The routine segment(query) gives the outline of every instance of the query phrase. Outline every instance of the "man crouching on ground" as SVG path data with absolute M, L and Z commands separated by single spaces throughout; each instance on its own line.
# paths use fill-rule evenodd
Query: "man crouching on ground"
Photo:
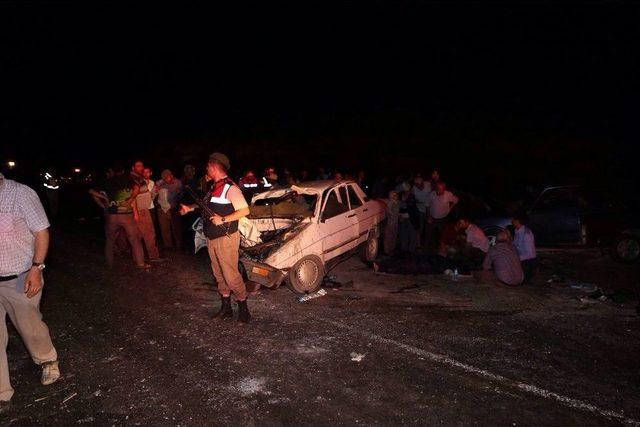
M 42 293 L 43 280 L 42 273 L 49 243 L 49 223 L 37 194 L 31 188 L 6 178 L 0 173 L 0 409 L 12 398 L 14 391 L 10 382 L 7 354 L 8 334 L 5 320 L 7 313 L 21 336 L 34 362 L 42 367 L 42 385 L 48 385 L 58 380 L 60 375 L 57 359 L 57 354 L 50 337 L 48 328 L 42 320 L 39 306 Z
M 240 237 L 238 230 L 238 220 L 249 215 L 249 208 L 240 189 L 226 174 L 230 167 L 230 162 L 226 155 L 219 153 L 213 153 L 209 158 L 207 169 L 207 175 L 214 183 L 206 195 L 201 205 L 204 228 L 213 274 L 216 280 L 222 302 L 220 310 L 214 315 L 214 319 L 222 320 L 233 317 L 230 297 L 233 292 L 239 308 L 237 321 L 244 324 L 249 323 L 250 315 L 247 305 L 247 289 L 238 268 Z M 183 215 L 194 210 L 196 205 L 182 205 L 180 213 Z

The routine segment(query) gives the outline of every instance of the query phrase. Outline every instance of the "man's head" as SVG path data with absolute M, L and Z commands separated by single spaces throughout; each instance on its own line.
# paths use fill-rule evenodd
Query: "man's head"
M 251 184 L 252 183 L 256 183 L 257 181 L 257 179 L 253 171 L 249 170 L 250 171 L 247 171 L 243 177 L 243 182 Z
M 469 218 L 460 218 L 456 223 L 455 227 L 457 231 L 464 231 L 469 227 L 470 223 L 471 222 L 467 219 Z
M 525 221 L 524 215 L 519 214 L 515 214 L 512 218 L 511 222 L 515 230 L 519 229 L 524 225 Z
M 162 180 L 168 184 L 170 184 L 172 183 L 174 179 L 173 175 L 171 171 L 167 169 L 165 169 L 161 174 L 161 176 Z
M 114 173 L 115 176 L 124 174 L 124 169 L 123 165 L 119 163 L 115 163 L 112 167 L 112 169 Z
M 431 181 L 433 181 L 435 182 L 440 180 L 440 175 L 438 170 L 437 169 L 433 169 L 431 173 Z
M 187 164 L 184 168 L 184 176 L 188 179 L 192 179 L 196 174 L 196 169 L 193 165 Z
M 500 231 L 499 231 L 496 236 L 496 241 L 499 242 L 509 242 L 511 239 L 510 233 L 508 231 L 504 230 Z
M 417 175 L 414 179 L 414 184 L 417 188 L 422 189 L 424 186 L 424 180 L 421 175 Z
M 397 192 L 395 191 L 390 191 L 389 194 L 389 199 L 392 201 L 397 201 L 399 200 L 399 196 Z
M 143 173 L 144 174 L 142 174 L 145 179 L 150 179 L 153 174 L 152 170 L 149 168 L 144 168 Z
M 141 160 L 137 160 L 133 163 L 132 170 L 133 172 L 139 175 L 142 175 L 144 170 L 144 164 Z
M 435 186 L 435 191 L 437 195 L 443 195 L 446 190 L 446 184 L 442 181 L 438 181 Z
M 207 166 L 207 174 L 211 179 L 218 180 L 224 178 L 230 168 L 230 162 L 227 156 L 221 153 L 216 152 L 209 155 L 209 160 Z
M 270 183 L 274 183 L 278 180 L 278 176 L 275 170 L 275 168 L 271 167 L 267 167 L 264 172 L 264 176 Z

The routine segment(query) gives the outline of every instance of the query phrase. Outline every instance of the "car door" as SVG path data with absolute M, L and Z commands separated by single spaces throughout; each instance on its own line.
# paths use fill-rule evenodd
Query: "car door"
M 536 238 L 536 242 L 542 245 L 553 245 L 576 244 L 580 242 L 581 236 L 581 224 L 579 214 L 578 199 L 576 190 L 572 188 L 553 188 L 545 191 L 540 197 L 529 213 L 529 218 L 528 223 Z
M 374 223 L 373 213 L 369 211 L 368 205 L 366 204 L 356 188 L 355 184 L 348 184 L 347 189 L 351 209 L 355 214 L 356 223 L 355 227 L 358 238 L 356 245 L 362 243 L 367 239 L 369 230 L 373 227 Z
M 345 187 L 341 186 L 330 190 L 324 201 L 321 212 L 319 227 L 319 231 L 322 238 L 322 242 L 323 254 L 325 261 L 335 257 L 347 251 L 352 248 L 357 244 L 356 229 L 354 226 L 356 220 L 354 212 L 350 210 Z

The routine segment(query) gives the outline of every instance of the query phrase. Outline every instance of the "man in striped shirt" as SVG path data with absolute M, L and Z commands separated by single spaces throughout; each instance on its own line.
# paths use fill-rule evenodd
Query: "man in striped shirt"
M 516 247 L 511 243 L 510 234 L 506 231 L 500 231 L 496 238 L 496 244 L 490 248 L 483 262 L 483 269 L 479 277 L 484 283 L 496 284 L 500 283 L 508 285 L 521 285 L 524 279 L 524 275 Z

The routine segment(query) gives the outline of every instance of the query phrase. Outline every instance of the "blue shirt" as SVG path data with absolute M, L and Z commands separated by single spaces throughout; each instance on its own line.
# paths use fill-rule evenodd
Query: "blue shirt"
M 515 231 L 515 234 L 513 243 L 517 250 L 520 260 L 523 261 L 537 258 L 536 257 L 536 252 L 534 235 L 530 229 L 523 224 L 519 229 Z

